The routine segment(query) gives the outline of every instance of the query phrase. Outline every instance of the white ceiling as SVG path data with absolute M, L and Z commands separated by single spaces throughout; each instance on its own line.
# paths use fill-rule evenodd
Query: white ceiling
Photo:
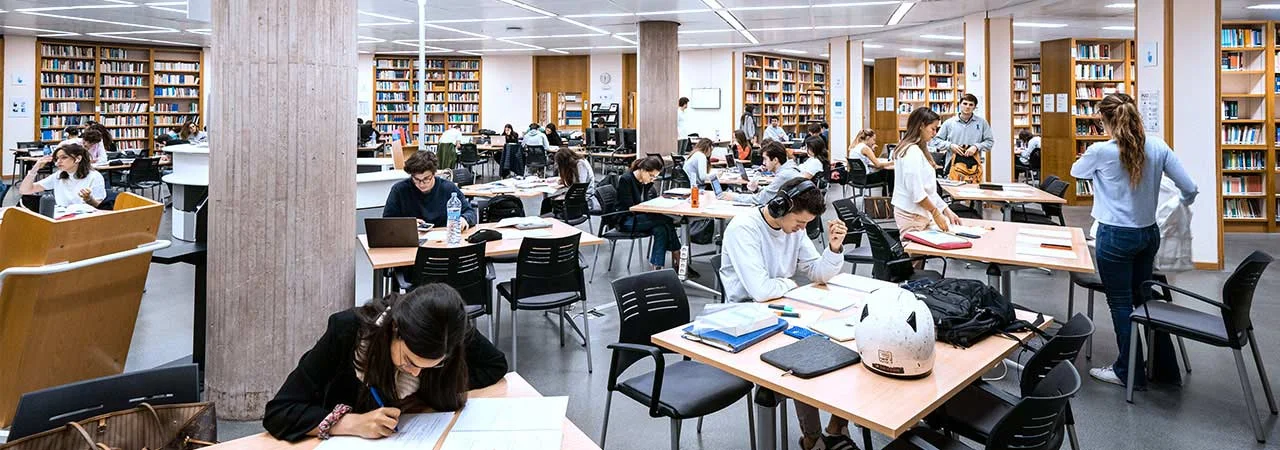
M 669 20 L 681 23 L 680 48 L 739 48 L 757 50 L 803 52 L 802 56 L 825 57 L 827 38 L 847 35 L 867 40 L 866 58 L 904 55 L 900 48 L 924 48 L 933 52 L 917 56 L 942 59 L 960 59 L 946 52 L 963 52 L 963 40 L 928 39 L 924 35 L 962 36 L 962 16 L 984 12 L 1013 16 L 1016 23 L 1033 22 L 1065 24 L 1064 28 L 1014 28 L 1014 39 L 1033 42 L 1015 45 L 1016 58 L 1038 56 L 1040 41 L 1069 37 L 1132 37 L 1132 30 L 1103 30 L 1107 26 L 1133 26 L 1133 9 L 1106 7 L 1125 0 L 926 0 L 917 2 L 897 26 L 886 25 L 900 5 L 899 1 L 843 0 L 475 0 L 459 2 L 428 0 L 426 33 L 428 50 L 436 54 L 570 54 L 635 52 L 637 23 L 646 20 Z M 5 34 L 198 46 L 210 46 L 210 24 L 186 19 L 186 1 L 177 0 L 0 0 L 0 23 Z M 417 52 L 417 0 L 358 0 L 362 52 Z M 1223 0 L 1224 19 L 1280 19 L 1280 10 L 1244 9 L 1265 0 Z M 747 32 L 738 32 L 723 15 L 740 22 Z M 760 42 L 753 45 L 747 34 Z

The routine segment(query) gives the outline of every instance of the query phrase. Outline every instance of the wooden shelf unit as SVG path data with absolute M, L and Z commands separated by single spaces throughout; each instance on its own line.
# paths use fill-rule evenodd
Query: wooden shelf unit
M 921 59 L 917 58 L 898 57 L 877 59 L 874 64 L 872 116 L 871 124 L 877 135 L 877 143 L 898 143 L 905 133 L 907 120 L 913 110 L 920 107 L 928 107 L 939 114 L 944 121 L 957 113 L 959 101 L 964 92 L 964 75 L 963 62 Z M 886 102 L 881 109 L 881 102 L 892 98 L 891 105 Z
M 1069 205 L 1092 205 L 1091 185 L 1088 180 L 1076 180 L 1070 176 L 1071 164 L 1092 144 L 1110 139 L 1102 130 L 1097 111 L 1098 99 L 1113 92 L 1123 92 L 1135 96 L 1133 85 L 1133 41 L 1122 39 L 1066 39 L 1042 42 L 1041 61 L 1041 108 L 1049 104 L 1048 96 L 1064 94 L 1068 102 L 1065 107 L 1053 101 L 1054 111 L 1042 110 L 1042 169 L 1044 176 L 1055 175 L 1067 181 L 1069 186 L 1066 196 Z
M 61 129 L 95 120 L 107 127 L 119 150 L 156 148 L 155 136 L 162 133 L 176 117 L 183 118 L 183 122 L 200 117 L 203 86 L 201 66 L 202 50 L 198 49 L 103 44 L 40 39 L 38 43 L 37 66 L 40 72 L 37 81 L 35 136 L 41 140 L 49 141 L 61 139 Z M 178 98 L 193 100 L 186 102 L 169 101 Z M 175 117 L 174 112 L 183 112 Z
M 761 137 L 764 127 L 768 126 L 770 120 L 777 119 L 781 128 L 793 136 L 805 132 L 810 121 L 829 121 L 829 88 L 828 84 L 829 66 L 827 61 L 792 57 L 763 53 L 745 53 L 742 57 L 743 90 L 741 104 L 754 106 L 760 128 L 756 134 Z
M 1221 188 L 1222 229 L 1226 232 L 1280 232 L 1277 223 L 1277 186 L 1276 125 L 1280 123 L 1275 106 L 1277 91 L 1276 43 L 1280 41 L 1280 23 L 1264 21 L 1223 21 L 1221 25 L 1219 53 L 1220 109 L 1218 150 L 1221 154 L 1218 178 Z
M 474 134 L 480 130 L 481 102 L 481 58 L 427 58 L 424 69 L 425 79 L 418 79 L 416 56 L 384 55 L 375 55 L 374 71 L 375 87 L 373 95 L 374 109 L 373 121 L 379 132 L 386 134 L 398 129 L 406 143 L 414 143 L 418 134 L 416 110 L 418 83 L 425 83 L 425 118 L 427 149 L 431 149 L 446 129 L 453 125 L 458 125 L 464 134 Z

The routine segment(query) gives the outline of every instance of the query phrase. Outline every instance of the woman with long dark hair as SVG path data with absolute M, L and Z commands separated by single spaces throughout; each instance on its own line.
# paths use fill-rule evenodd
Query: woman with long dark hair
M 710 159 L 714 144 L 710 139 L 703 138 L 698 139 L 682 168 L 685 172 L 689 180 L 691 186 L 697 186 L 702 187 L 705 183 L 709 182 L 709 177 Z
M 734 140 L 733 144 L 734 148 L 733 156 L 740 160 L 749 160 L 751 155 L 752 146 L 752 142 L 744 131 L 740 129 L 734 132 Z
M 891 191 L 893 184 L 894 164 L 892 160 L 879 158 L 876 151 L 876 132 L 871 129 L 863 129 L 855 136 L 854 143 L 849 152 L 849 159 L 859 159 L 865 168 L 868 185 L 880 182 L 886 182 Z
M 804 162 L 800 164 L 799 169 L 806 178 L 813 179 L 816 175 L 820 179 L 830 168 L 830 156 L 826 141 L 819 135 L 810 135 L 804 140 L 804 144 L 809 157 Z
M 562 148 L 555 153 L 553 158 L 555 163 L 560 186 L 566 188 L 579 183 L 587 183 L 587 202 L 589 207 L 594 208 L 598 207 L 598 203 L 595 198 L 596 187 L 595 183 L 594 172 L 589 162 L 581 155 L 569 148 Z M 564 199 L 557 197 L 544 199 L 541 213 L 545 214 L 557 211 Z
M 519 143 L 520 139 L 520 135 L 515 132 L 513 126 L 510 124 L 505 124 L 502 134 L 505 138 L 507 143 Z
M 1092 215 L 1098 223 L 1096 255 L 1099 277 L 1103 283 L 1115 330 L 1118 356 L 1111 366 L 1090 369 L 1090 376 L 1101 381 L 1124 386 L 1128 370 L 1134 370 L 1136 389 L 1146 385 L 1142 347 L 1129 349 L 1131 326 L 1129 318 L 1134 308 L 1146 302 L 1140 284 L 1152 279 L 1154 260 L 1160 244 L 1160 232 L 1155 220 L 1162 175 L 1168 176 L 1181 192 L 1182 202 L 1189 206 L 1195 199 L 1199 189 L 1185 171 L 1170 147 L 1158 137 L 1146 136 L 1138 109 L 1132 97 L 1121 93 L 1107 95 L 1099 104 L 1103 128 L 1113 139 L 1091 145 L 1072 166 L 1071 175 L 1076 178 L 1092 180 L 1094 191 Z M 1154 380 L 1178 384 L 1180 376 L 1171 341 L 1167 334 L 1159 333 L 1155 340 Z M 1136 367 L 1127 367 L 1129 351 L 1136 351 Z
M 458 411 L 465 405 L 468 390 L 483 388 L 499 381 L 507 371 L 505 356 L 489 341 L 473 329 L 466 316 L 462 299 L 454 289 L 444 284 L 428 284 L 402 295 L 394 294 L 330 316 L 327 330 L 312 349 L 304 354 L 277 394 L 266 406 L 263 425 L 272 436 L 286 441 L 298 441 L 310 436 L 325 438 L 342 434 L 377 440 L 393 433 L 401 412 Z
M 895 210 L 895 222 L 901 232 L 920 231 L 936 226 L 945 232 L 951 224 L 960 224 L 959 217 L 953 213 L 937 192 L 936 165 L 933 158 L 925 150 L 927 143 L 936 135 L 940 122 L 938 114 L 926 107 L 919 107 L 910 114 L 905 135 L 898 145 L 893 156 L 895 168 L 894 189 L 891 202 Z
M 83 204 L 96 208 L 106 197 L 105 183 L 102 175 L 92 168 L 91 157 L 87 149 L 79 143 L 71 143 L 58 147 L 51 155 L 40 158 L 19 185 L 19 190 L 22 195 L 33 195 L 49 190 L 53 190 L 56 208 L 63 209 Z M 57 169 L 49 176 L 39 181 L 34 180 L 38 173 L 51 162 Z
M 662 214 L 638 213 L 624 219 L 619 227 L 624 231 L 641 232 L 652 231 L 653 235 L 652 249 L 649 261 L 656 271 L 665 267 L 666 252 L 671 252 L 673 265 L 679 262 L 681 242 L 672 218 Z M 636 205 L 656 197 L 657 193 L 653 189 L 653 182 L 664 167 L 663 159 L 654 156 L 638 159 L 632 163 L 628 171 L 619 178 L 617 184 L 617 210 L 626 211 Z

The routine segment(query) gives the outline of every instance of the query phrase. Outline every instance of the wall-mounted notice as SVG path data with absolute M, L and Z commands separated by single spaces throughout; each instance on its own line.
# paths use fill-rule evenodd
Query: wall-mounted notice
M 1055 98 L 1053 94 L 1045 93 L 1042 98 L 1043 98 L 1043 112 L 1047 114 L 1056 112 L 1055 107 Z
M 885 111 L 885 107 L 884 109 L 885 103 L 885 98 L 883 97 L 877 97 L 876 100 L 876 105 L 875 109 L 877 112 L 881 112 Z
M 1068 106 L 1068 95 L 1065 93 L 1060 93 L 1056 94 L 1055 93 L 1058 112 L 1065 113 L 1069 113 Z
M 1160 133 L 1161 127 L 1160 104 L 1161 106 L 1160 90 L 1144 90 L 1139 92 L 1138 108 L 1143 121 L 1145 131 L 1152 133 Z

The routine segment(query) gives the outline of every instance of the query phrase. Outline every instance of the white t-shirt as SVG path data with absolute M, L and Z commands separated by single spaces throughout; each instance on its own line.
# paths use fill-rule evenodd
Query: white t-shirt
M 840 272 L 844 262 L 842 254 L 833 252 L 825 246 L 820 254 L 803 229 L 792 234 L 773 228 L 765 221 L 762 210 L 734 217 L 724 231 L 723 262 L 720 271 L 728 301 L 737 302 L 764 301 L 779 297 L 798 285 L 791 278 L 798 272 L 804 274 L 812 282 L 825 282 Z
M 691 133 L 688 129 L 687 112 L 685 108 L 677 108 L 677 130 L 678 134 L 676 138 L 681 139 L 685 138 Z
M 822 163 L 818 158 L 810 156 L 802 163 L 798 166 L 800 171 L 807 174 L 811 177 L 820 173 L 823 171 Z
M 863 143 L 860 143 L 855 145 L 851 152 L 852 152 L 851 157 L 859 159 L 863 164 L 866 170 L 866 174 L 871 174 L 879 172 L 881 169 L 875 166 L 871 160 L 862 151 L 869 146 Z
M 691 186 L 701 186 L 708 181 L 708 157 L 702 152 L 692 152 L 682 168 L 686 173 L 689 179 Z
M 459 129 L 449 128 L 441 136 L 438 142 L 443 144 L 445 143 L 449 143 L 457 145 L 468 142 Z
M 923 199 L 928 198 L 934 207 L 940 208 L 946 205 L 937 192 L 937 179 L 935 170 L 922 149 L 917 145 L 912 145 L 912 148 L 908 148 L 904 156 L 895 162 L 894 190 L 891 202 L 894 207 L 915 214 L 931 218 L 930 212 L 917 203 Z
M 106 197 L 105 185 L 103 177 L 99 172 L 91 170 L 85 178 L 77 179 L 70 175 L 66 179 L 62 178 L 62 170 L 57 170 L 50 176 L 34 183 L 45 190 L 53 190 L 56 206 L 63 207 L 85 204 L 79 195 L 80 189 L 90 189 L 91 197 L 98 202 L 103 201 Z

